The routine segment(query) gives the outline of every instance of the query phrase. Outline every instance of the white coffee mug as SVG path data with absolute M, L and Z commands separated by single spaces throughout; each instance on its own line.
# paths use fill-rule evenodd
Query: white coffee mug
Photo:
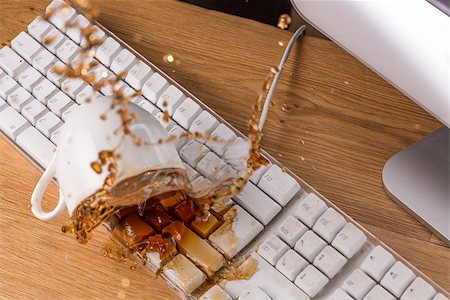
M 105 169 L 100 175 L 91 168 L 91 163 L 98 160 L 98 155 L 100 151 L 117 149 L 121 156 L 117 163 L 117 174 L 116 182 L 150 171 L 165 168 L 174 168 L 185 169 L 173 143 L 167 143 L 158 144 L 158 140 L 165 140 L 169 137 L 167 132 L 156 118 L 140 107 L 132 103 L 127 105 L 128 111 L 138 114 L 138 119 L 130 127 L 133 133 L 139 135 L 146 144 L 138 146 L 130 136 L 121 142 L 122 134 L 115 132 L 121 125 L 121 120 L 116 110 L 111 108 L 113 97 L 102 97 L 82 105 L 72 114 L 64 125 L 56 151 L 49 165 L 36 186 L 31 198 L 32 212 L 39 220 L 50 221 L 62 215 L 66 206 L 71 216 L 78 204 L 92 195 L 101 188 L 108 173 Z M 42 197 L 49 183 L 55 176 L 60 187 L 58 204 L 51 212 L 43 212 L 41 205 Z M 105 114 L 106 119 L 99 118 Z

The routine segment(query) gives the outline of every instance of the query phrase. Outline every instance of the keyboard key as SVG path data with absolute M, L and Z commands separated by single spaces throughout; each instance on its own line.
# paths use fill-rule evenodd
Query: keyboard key
M 7 99 L 8 104 L 10 105 L 19 112 L 21 112 L 22 108 L 30 101 L 33 99 L 33 98 L 30 93 L 23 88 L 24 87 L 20 87 L 10 93 Z
M 17 144 L 37 162 L 41 166 L 46 169 L 54 154 L 55 146 L 43 135 L 34 127 L 27 127 L 17 138 Z
M 313 231 L 309 230 L 298 240 L 294 247 L 295 250 L 310 262 L 312 263 L 317 254 L 326 246 L 326 242 L 322 240 L 319 236 L 314 233 Z
M 0 50 L 0 67 L 9 75 L 13 77 L 16 77 L 21 71 L 25 69 L 28 65 L 23 58 L 22 58 L 17 54 L 10 48 L 7 45 Z
M 139 60 L 132 66 L 125 79 L 126 82 L 135 89 L 137 90 L 141 90 L 144 84 L 149 78 L 152 74 L 153 72 L 149 66 L 145 63 Z
M 180 156 L 183 160 L 184 161 L 194 168 L 195 168 L 197 164 L 201 159 L 203 157 L 210 151 L 207 147 L 195 140 L 190 140 L 180 151 Z
M 206 111 L 202 111 L 199 116 L 195 119 L 189 128 L 190 133 L 198 133 L 202 134 L 206 137 L 208 137 L 212 132 L 219 124 L 219 123 L 216 118 Z M 204 139 L 197 139 L 203 142 L 206 140 Z
M 152 115 L 155 116 L 160 112 L 160 110 L 150 102 L 146 99 L 140 96 L 139 98 L 138 96 L 135 103 L 143 109 L 145 110 Z M 171 131 L 173 128 L 172 126 L 172 128 Z
M 44 134 L 48 138 L 50 138 L 52 132 L 62 124 L 61 120 L 54 114 L 50 112 L 48 112 L 40 118 L 36 123 L 36 128 Z
M 27 68 L 22 72 L 18 75 L 17 79 L 21 86 L 23 87 L 27 90 L 31 92 L 37 83 L 43 79 L 44 77 L 40 74 L 41 73 L 32 67 L 30 66 Z
M 55 56 L 49 51 L 45 49 L 41 49 L 41 50 L 34 58 L 32 64 L 34 68 L 35 68 L 44 75 L 46 75 L 48 70 L 52 67 L 57 60 Z
M 102 63 L 106 66 L 109 67 L 111 64 L 114 58 L 119 54 L 122 49 L 120 45 L 117 41 L 110 37 L 108 37 L 98 48 L 96 52 L 95 57 Z
M 74 102 L 67 96 L 67 95 L 60 91 L 59 91 L 51 97 L 47 103 L 47 107 L 55 114 L 60 117 L 61 117 L 62 113 L 66 108 Z
M 270 264 L 275 265 L 281 257 L 285 254 L 288 249 L 289 251 L 289 246 L 286 244 L 280 239 L 274 235 L 270 235 L 259 247 L 257 251 L 259 255 L 260 255 L 270 263 Z
M 213 186 L 213 183 L 208 179 L 202 176 L 198 176 L 196 179 L 191 182 L 192 188 L 193 193 L 195 194 L 199 193 L 202 195 L 203 195 L 207 192 L 205 191 L 210 191 Z
M 79 14 L 74 18 L 73 22 L 74 26 L 68 28 L 66 32 L 66 35 L 72 39 L 75 43 L 80 44 L 82 36 L 81 30 L 82 30 L 90 26 L 91 24 L 88 19 L 81 14 Z
M 222 156 L 229 145 L 233 143 L 237 136 L 232 130 L 225 125 L 223 124 L 219 124 L 214 131 L 210 134 L 211 138 L 217 138 L 221 140 L 222 141 L 215 141 L 211 140 L 207 141 L 206 145 L 212 150 L 220 156 Z
M 89 39 L 92 41 L 96 41 L 101 42 L 98 44 L 101 44 L 104 40 L 106 37 L 106 35 L 104 31 L 103 31 L 95 25 L 93 25 L 91 29 L 92 30 L 89 36 Z M 88 47 L 88 42 L 86 38 L 87 37 L 83 37 L 80 45 L 85 48 Z M 98 47 L 99 46 L 94 46 L 91 48 L 95 50 Z
M 255 170 L 250 178 L 250 181 L 257 185 L 262 177 L 267 171 L 271 166 L 271 164 L 270 164 L 266 166 L 262 165 L 256 170 Z
M 60 61 L 58 61 L 52 66 L 54 67 L 49 68 L 47 72 L 47 79 L 48 79 L 52 82 L 59 87 L 60 87 L 62 83 L 66 78 L 66 76 L 62 73 L 56 72 L 56 69 L 59 69 L 67 67 Z
M 30 125 L 24 117 L 17 112 L 13 107 L 7 107 L 0 112 L 0 129 L 8 136 L 14 141 L 20 133 L 30 126 Z
M 4 98 L 2 99 L 7 99 L 7 98 L 11 92 L 13 92 L 18 86 L 16 81 L 9 76 L 7 75 L 6 75 L 0 78 L 0 97 Z
M 206 279 L 205 274 L 201 271 L 190 261 L 182 254 L 178 254 L 163 268 L 163 272 L 169 280 L 185 292 L 189 293 L 193 291 L 201 285 Z
M 375 285 L 363 299 L 364 300 L 377 300 L 381 299 L 386 300 L 394 300 L 397 299 L 393 296 L 387 291 L 382 287 L 379 285 Z
M 41 45 L 35 40 L 27 33 L 22 31 L 11 41 L 11 45 L 14 50 L 21 56 L 30 63 L 31 63 L 33 58 L 41 49 Z
M 35 99 L 33 99 L 23 107 L 22 111 L 22 115 L 32 124 L 35 125 L 37 121 L 44 113 L 48 112 L 48 110 L 42 103 Z
M 54 24 L 56 27 L 65 32 L 65 24 L 69 21 L 75 16 L 76 16 L 76 12 L 74 8 L 71 7 L 63 1 L 61 0 L 54 0 L 47 6 L 46 10 L 46 14 L 51 14 L 50 19 L 49 17 L 50 22 Z
M 390 253 L 381 246 L 376 246 L 366 258 L 362 264 L 361 269 L 378 282 L 379 282 L 389 269 L 394 263 L 395 259 L 391 253 Z
M 242 292 L 244 290 L 249 287 L 254 286 L 262 289 L 272 300 L 285 300 L 289 299 L 302 300 L 309 300 L 309 297 L 258 254 L 253 252 L 249 258 L 237 269 L 240 270 L 245 270 L 254 265 L 255 261 L 257 264 L 257 270 L 249 280 L 242 280 L 224 281 L 224 290 L 234 299 L 238 298 Z
M 234 200 L 248 211 L 263 224 L 266 225 L 281 211 L 281 207 L 274 201 L 249 181 L 244 187 L 241 193 L 234 197 Z
M 79 90 L 80 91 L 87 85 L 85 81 L 79 78 L 67 78 L 62 82 L 61 86 L 61 90 L 73 99 L 75 99 L 78 94 Z
M 177 107 L 182 103 L 185 98 L 184 94 L 177 88 L 175 86 L 171 85 L 161 94 L 156 104 L 162 111 L 167 111 L 167 113 L 171 116 L 173 115 Z
M 238 136 L 226 149 L 226 150 L 222 157 L 226 162 L 239 171 L 245 171 L 247 164 L 247 160 L 251 146 L 251 145 L 248 139 L 244 139 Z
M 338 289 L 334 291 L 334 293 L 326 300 L 353 300 L 353 298 L 346 293 L 346 292 L 341 289 Z
M 271 300 L 271 298 L 259 288 L 255 286 L 251 286 L 242 292 L 238 298 L 238 300 Z
M 283 171 L 280 167 L 276 165 L 272 165 L 268 171 L 264 175 L 259 182 L 258 186 L 281 205 L 283 206 L 287 204 L 292 198 L 296 194 L 300 191 L 300 186 L 298 182 L 292 177 L 288 174 Z
M 186 144 L 188 140 L 185 138 L 181 137 L 186 131 L 179 126 L 177 124 L 170 129 L 169 134 L 173 136 L 177 137 L 173 143 L 177 150 L 178 151 Z M 148 100 L 143 100 L 145 101 L 149 104 Z
M 51 139 L 50 137 L 51 142 L 52 142 L 56 145 L 58 145 L 59 141 L 59 140 L 61 136 L 63 125 L 63 124 L 56 129 L 55 130 L 51 135 Z
M 161 95 L 163 91 L 165 91 L 169 85 L 168 81 L 163 77 L 159 74 L 155 72 L 145 83 L 142 89 L 142 92 L 145 97 L 151 102 L 155 104 Z
M 51 95 L 57 90 L 56 86 L 47 79 L 44 78 L 44 79 L 37 84 L 33 89 L 32 92 L 35 98 L 41 102 L 41 103 L 46 104 Z
M 194 101 L 190 98 L 186 98 L 176 109 L 174 115 L 173 113 L 173 118 L 179 125 L 188 130 L 192 123 L 202 111 L 201 107 Z
M 309 263 L 301 256 L 296 252 L 290 249 L 277 261 L 276 268 L 288 278 L 289 280 L 294 281 L 299 274 Z
M 195 181 L 193 180 L 200 176 L 200 175 L 197 171 L 187 164 L 185 163 L 183 163 L 183 164 L 185 168 L 190 182 Z
M 207 220 L 206 221 L 199 219 L 195 219 L 191 224 L 192 229 L 203 238 L 208 238 L 210 234 L 214 231 L 219 227 L 221 223 L 218 220 L 214 215 L 210 214 Z
M 327 209 L 326 203 L 313 193 L 311 193 L 306 196 L 306 198 L 302 200 L 295 211 L 294 215 L 307 226 L 311 229 L 318 219 Z
M 99 93 L 92 88 L 92 86 L 88 85 L 86 85 L 78 92 L 75 98 L 76 103 L 81 104 L 85 103 L 88 100 L 94 100 L 98 97 Z
M 4 101 L 1 97 L 0 99 L 0 111 L 6 108 L 7 106 L 8 108 L 8 106 L 5 101 L 5 99 Z
M 207 292 L 200 297 L 199 300 L 216 300 L 214 299 L 221 300 L 232 300 L 232 299 L 222 288 L 217 285 L 212 286 Z
M 71 114 L 77 109 L 79 108 L 79 105 L 78 105 L 74 103 L 70 105 L 69 106 L 69 107 L 64 110 L 61 117 L 64 122 L 66 122 Z
M 122 49 L 120 52 L 112 61 L 110 69 L 116 74 L 118 74 L 123 71 L 128 71 L 132 65 L 135 61 L 136 58 L 134 54 L 133 54 L 127 49 Z M 145 84 L 144 87 L 145 89 Z
M 350 258 L 360 250 L 367 240 L 367 239 L 363 232 L 351 223 L 347 223 L 341 231 L 337 235 L 332 242 L 332 246 L 338 250 L 348 258 Z
M 343 289 L 350 295 L 354 298 L 358 300 L 363 299 L 364 296 L 374 287 L 376 283 L 368 276 L 360 270 L 356 268 L 348 277 L 344 282 Z
M 388 271 L 381 280 L 380 284 L 396 297 L 399 298 L 412 281 L 416 278 L 415 274 L 406 266 L 401 262 L 397 261 Z
M 292 216 L 287 216 L 283 222 L 284 223 L 281 223 L 277 229 L 277 235 L 289 245 L 293 248 L 295 244 L 300 238 L 308 229 L 306 226 Z
M 307 294 L 311 297 L 316 296 L 325 285 L 329 282 L 328 278 L 324 275 L 312 265 L 308 265 L 297 277 L 295 280 L 295 284 Z
M 160 111 L 158 111 L 155 116 L 155 117 L 166 130 L 169 131 L 173 128 L 176 124 L 173 120 L 169 118 L 168 120 L 164 120 L 164 113 Z
M 209 237 L 209 241 L 214 245 L 219 248 L 224 255 L 229 259 L 233 257 L 238 253 L 263 230 L 263 226 L 248 213 L 239 206 L 237 204 L 224 215 L 224 220 L 232 218 L 233 214 L 236 214 L 230 230 L 229 222 L 226 222 L 213 233 Z
M 68 40 L 63 33 L 62 33 L 57 29 L 53 27 L 47 34 L 43 41 L 44 46 L 51 52 L 55 55 L 57 50 L 61 44 Z
M 32 36 L 38 41 L 42 43 L 43 40 L 46 35 L 46 34 L 52 27 L 52 25 L 41 17 L 42 16 L 38 16 L 27 26 L 28 32 L 31 36 Z
M 326 275 L 330 279 L 334 277 L 342 268 L 347 262 L 346 258 L 336 250 L 330 246 L 327 245 L 315 258 L 313 264 L 317 268 Z
M 329 207 L 325 213 L 321 215 L 313 228 L 313 230 L 329 243 L 332 241 L 337 234 L 347 223 L 343 216 L 334 209 Z
M 68 39 L 67 39 L 57 48 L 56 53 L 56 55 L 60 60 L 66 64 L 68 64 L 78 55 L 80 47 L 72 41 Z
M 448 298 L 447 298 L 443 295 L 440 293 L 436 295 L 433 299 L 434 300 L 448 300 Z
M 411 300 L 428 299 L 432 299 L 432 298 L 436 293 L 435 289 L 429 284 L 424 280 L 418 276 L 411 284 L 402 295 L 400 299 L 403 300 Z
M 220 158 L 215 154 L 213 152 L 209 152 L 199 161 L 196 167 L 197 171 L 199 171 L 203 176 L 208 177 L 212 176 L 213 174 L 217 172 L 224 167 L 225 167 L 226 163 Z

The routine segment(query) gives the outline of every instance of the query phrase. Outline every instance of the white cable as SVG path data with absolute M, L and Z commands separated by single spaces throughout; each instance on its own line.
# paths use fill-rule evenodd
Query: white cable
M 268 111 L 270 107 L 270 103 L 273 95 L 277 86 L 282 72 L 285 66 L 288 57 L 295 43 L 300 36 L 303 35 L 306 27 L 305 25 L 302 25 L 294 34 L 291 38 L 286 48 L 279 65 L 277 73 L 275 75 L 265 100 L 263 110 L 262 110 L 258 127 L 261 132 L 267 117 Z

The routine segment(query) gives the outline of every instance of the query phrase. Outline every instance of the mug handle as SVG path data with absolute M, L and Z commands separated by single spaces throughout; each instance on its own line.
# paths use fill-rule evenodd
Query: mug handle
M 43 221 L 50 221 L 55 219 L 61 216 L 64 212 L 65 204 L 61 190 L 59 190 L 59 200 L 56 206 L 52 211 L 48 212 L 42 211 L 41 201 L 44 193 L 53 177 L 55 176 L 56 172 L 56 151 L 48 167 L 43 174 L 36 186 L 33 192 L 31 199 L 31 210 L 35 217 Z

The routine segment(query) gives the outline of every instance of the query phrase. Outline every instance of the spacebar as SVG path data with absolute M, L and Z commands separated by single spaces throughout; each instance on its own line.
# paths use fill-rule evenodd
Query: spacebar
M 18 136 L 16 140 L 17 144 L 29 155 L 36 161 L 37 161 L 39 165 L 45 169 L 51 161 L 53 154 L 55 150 L 55 146 L 42 134 L 34 127 L 29 127 Z
M 274 300 L 284 300 L 288 299 L 305 300 L 311 299 L 306 294 L 290 281 L 276 269 L 255 252 L 250 255 L 258 262 L 258 271 L 248 280 L 235 280 L 226 282 L 224 288 L 227 293 L 234 299 L 237 299 L 240 295 L 242 291 L 247 290 L 251 286 L 257 286 Z M 249 258 L 238 268 L 242 268 L 249 263 L 251 258 Z

